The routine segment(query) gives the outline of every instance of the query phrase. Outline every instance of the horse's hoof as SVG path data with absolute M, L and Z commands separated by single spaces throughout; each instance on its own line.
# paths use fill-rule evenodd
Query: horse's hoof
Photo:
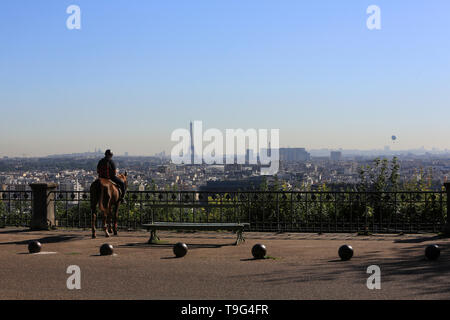
M 109 237 L 111 236 L 107 233 L 106 232 L 105 237 L 109 238 L 107 237 Z
M 92 235 L 92 239 L 95 239 L 96 237 L 96 235 Z

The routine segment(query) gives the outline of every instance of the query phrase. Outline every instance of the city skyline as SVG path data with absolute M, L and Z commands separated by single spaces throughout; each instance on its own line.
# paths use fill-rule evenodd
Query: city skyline
M 381 156 L 379 155 L 389 156 L 413 154 L 413 155 L 436 154 L 450 154 L 450 149 L 444 148 L 446 149 L 435 148 L 427 149 L 423 146 L 412 149 L 393 149 L 388 146 L 384 146 L 383 148 L 373 149 L 354 149 L 332 148 L 328 148 L 308 149 L 303 147 L 293 146 L 286 147 L 282 146 L 278 149 L 303 149 L 310 153 L 312 157 L 319 157 L 330 156 L 330 153 L 335 151 L 342 152 L 342 156 Z M 78 151 L 67 153 L 60 153 L 36 155 L 23 154 L 19 155 L 0 155 L 0 158 L 39 158 L 63 156 L 84 155 L 97 155 L 102 156 L 107 147 L 92 150 Z M 170 154 L 165 150 L 160 150 L 159 152 L 143 154 L 132 154 L 126 151 L 124 152 L 114 152 L 115 157 L 159 157 L 163 156 L 170 159 Z
M 447 13 L 450 9 L 450 2 L 438 1 L 429 4 L 406 1 L 376 1 L 381 10 L 381 30 L 369 30 L 366 25 L 368 1 L 356 1 L 351 3 L 286 1 L 282 5 L 269 1 L 231 1 L 223 2 L 197 1 L 193 3 L 136 3 L 80 0 L 76 3 L 81 9 L 81 30 L 66 29 L 66 8 L 73 3 L 65 1 L 40 4 L 21 0 L 5 3 L 0 13 L 0 32 L 4 50 L 0 51 L 1 75 L 0 156 L 36 156 L 78 152 L 104 146 L 115 150 L 116 154 L 151 155 L 164 150 L 168 153 L 173 145 L 169 138 L 174 129 L 187 127 L 191 119 L 203 120 L 207 127 L 221 129 L 280 129 L 280 147 L 304 147 L 308 149 L 381 149 L 388 145 L 394 150 L 425 148 L 450 149 L 448 118 L 450 72 Z M 393 134 L 399 137 L 393 144 L 390 139 Z

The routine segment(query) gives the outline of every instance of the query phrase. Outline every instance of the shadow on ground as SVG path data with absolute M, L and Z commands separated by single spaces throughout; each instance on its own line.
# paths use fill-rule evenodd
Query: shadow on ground
M 17 234 L 29 232 L 30 232 L 34 231 L 32 230 L 28 228 L 26 229 L 17 229 L 9 230 L 11 229 L 3 230 L 0 229 L 0 234 L 12 234 L 17 233 Z
M 36 238 L 27 240 L 18 241 L 4 242 L 0 243 L 0 245 L 8 245 L 13 244 L 22 245 L 27 244 L 31 241 L 38 241 L 42 244 L 51 243 L 57 243 L 83 239 L 85 237 L 79 236 L 70 236 L 61 235 L 57 236 L 49 236 L 40 238 Z
M 171 248 L 175 245 L 174 244 L 168 243 L 150 244 L 146 243 L 129 243 L 127 244 L 119 245 L 119 247 L 126 248 L 149 248 L 147 249 L 156 248 Z M 202 244 L 196 243 L 194 244 L 186 243 L 189 249 L 210 248 L 219 248 L 229 246 L 234 246 L 234 244 Z
M 383 282 L 393 281 L 400 276 L 406 282 L 408 287 L 417 289 L 428 294 L 445 293 L 449 293 L 449 283 L 448 279 L 450 274 L 450 257 L 445 254 L 446 249 L 446 245 L 437 243 L 441 249 L 441 256 L 435 261 L 431 261 L 426 258 L 424 254 L 426 245 L 419 245 L 407 248 L 397 248 L 398 257 L 394 258 L 380 259 L 379 265 L 382 271 Z M 435 236 L 427 239 L 434 240 Z
M 436 240 L 443 239 L 443 237 L 438 235 L 434 236 L 431 236 L 419 237 L 411 239 L 406 239 L 396 240 L 393 242 L 398 243 L 420 243 L 428 241 L 432 241 Z
M 250 277 L 254 282 L 270 283 L 274 285 L 285 285 L 293 282 L 300 283 L 312 281 L 326 281 L 333 282 L 340 278 L 365 286 L 368 276 L 367 267 L 371 265 L 378 265 L 381 270 L 381 278 L 382 288 L 389 288 L 391 283 L 395 287 L 397 283 L 401 283 L 406 289 L 403 294 L 405 298 L 415 298 L 418 292 L 425 295 L 442 294 L 450 295 L 450 256 L 445 254 L 447 248 L 445 244 L 436 243 L 441 249 L 441 255 L 437 261 L 430 261 L 424 257 L 425 245 L 418 245 L 406 248 L 396 248 L 389 258 L 384 258 L 382 252 L 378 251 L 369 252 L 362 256 L 355 256 L 349 261 L 333 260 L 329 259 L 312 265 L 303 265 L 296 263 L 289 263 L 289 265 L 296 266 L 295 270 L 282 268 L 266 273 L 238 275 L 234 277 Z M 436 237 L 429 237 L 428 240 L 432 240 Z M 407 290 L 411 288 L 411 294 Z

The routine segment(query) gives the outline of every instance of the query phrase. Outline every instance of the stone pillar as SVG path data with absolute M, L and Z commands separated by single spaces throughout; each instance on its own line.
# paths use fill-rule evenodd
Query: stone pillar
M 450 182 L 445 182 L 444 185 L 446 191 L 447 197 L 446 203 L 447 207 L 446 212 L 447 216 L 446 219 L 446 223 L 443 230 L 442 231 L 446 234 L 450 234 Z
M 56 190 L 57 184 L 55 183 L 37 183 L 33 184 L 29 184 L 32 190 L 32 217 L 30 226 L 32 230 L 50 230 L 51 227 L 55 226 L 55 222 L 54 201 L 55 194 L 50 192 Z

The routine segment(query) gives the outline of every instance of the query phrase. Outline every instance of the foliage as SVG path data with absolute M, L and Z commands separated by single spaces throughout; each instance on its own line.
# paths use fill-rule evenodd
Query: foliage
M 5 225 L 14 226 L 28 226 L 31 218 L 31 202 L 27 199 L 20 195 L 16 198 L 4 200 L 0 200 L 0 226 L 7 226 Z
M 432 170 L 418 169 L 414 178 L 407 181 L 400 181 L 398 160 L 394 157 L 390 160 L 375 158 L 370 164 L 359 169 L 359 180 L 356 190 L 349 188 L 341 192 L 332 191 L 326 184 L 319 185 L 316 190 L 291 191 L 275 177 L 272 183 L 265 181 L 261 184 L 259 192 L 241 192 L 199 193 L 178 191 L 178 185 L 167 186 L 166 192 L 158 192 L 155 183 L 147 184 L 145 192 L 128 192 L 127 204 L 119 207 L 119 227 L 138 229 L 142 223 L 157 221 L 206 222 L 250 222 L 252 230 L 266 231 L 344 231 L 355 230 L 383 232 L 424 230 L 433 231 L 432 227 L 441 225 L 445 218 L 445 199 L 440 192 L 432 192 Z M 90 226 L 90 212 L 89 201 L 72 201 L 66 199 L 56 203 L 57 215 L 60 225 Z

